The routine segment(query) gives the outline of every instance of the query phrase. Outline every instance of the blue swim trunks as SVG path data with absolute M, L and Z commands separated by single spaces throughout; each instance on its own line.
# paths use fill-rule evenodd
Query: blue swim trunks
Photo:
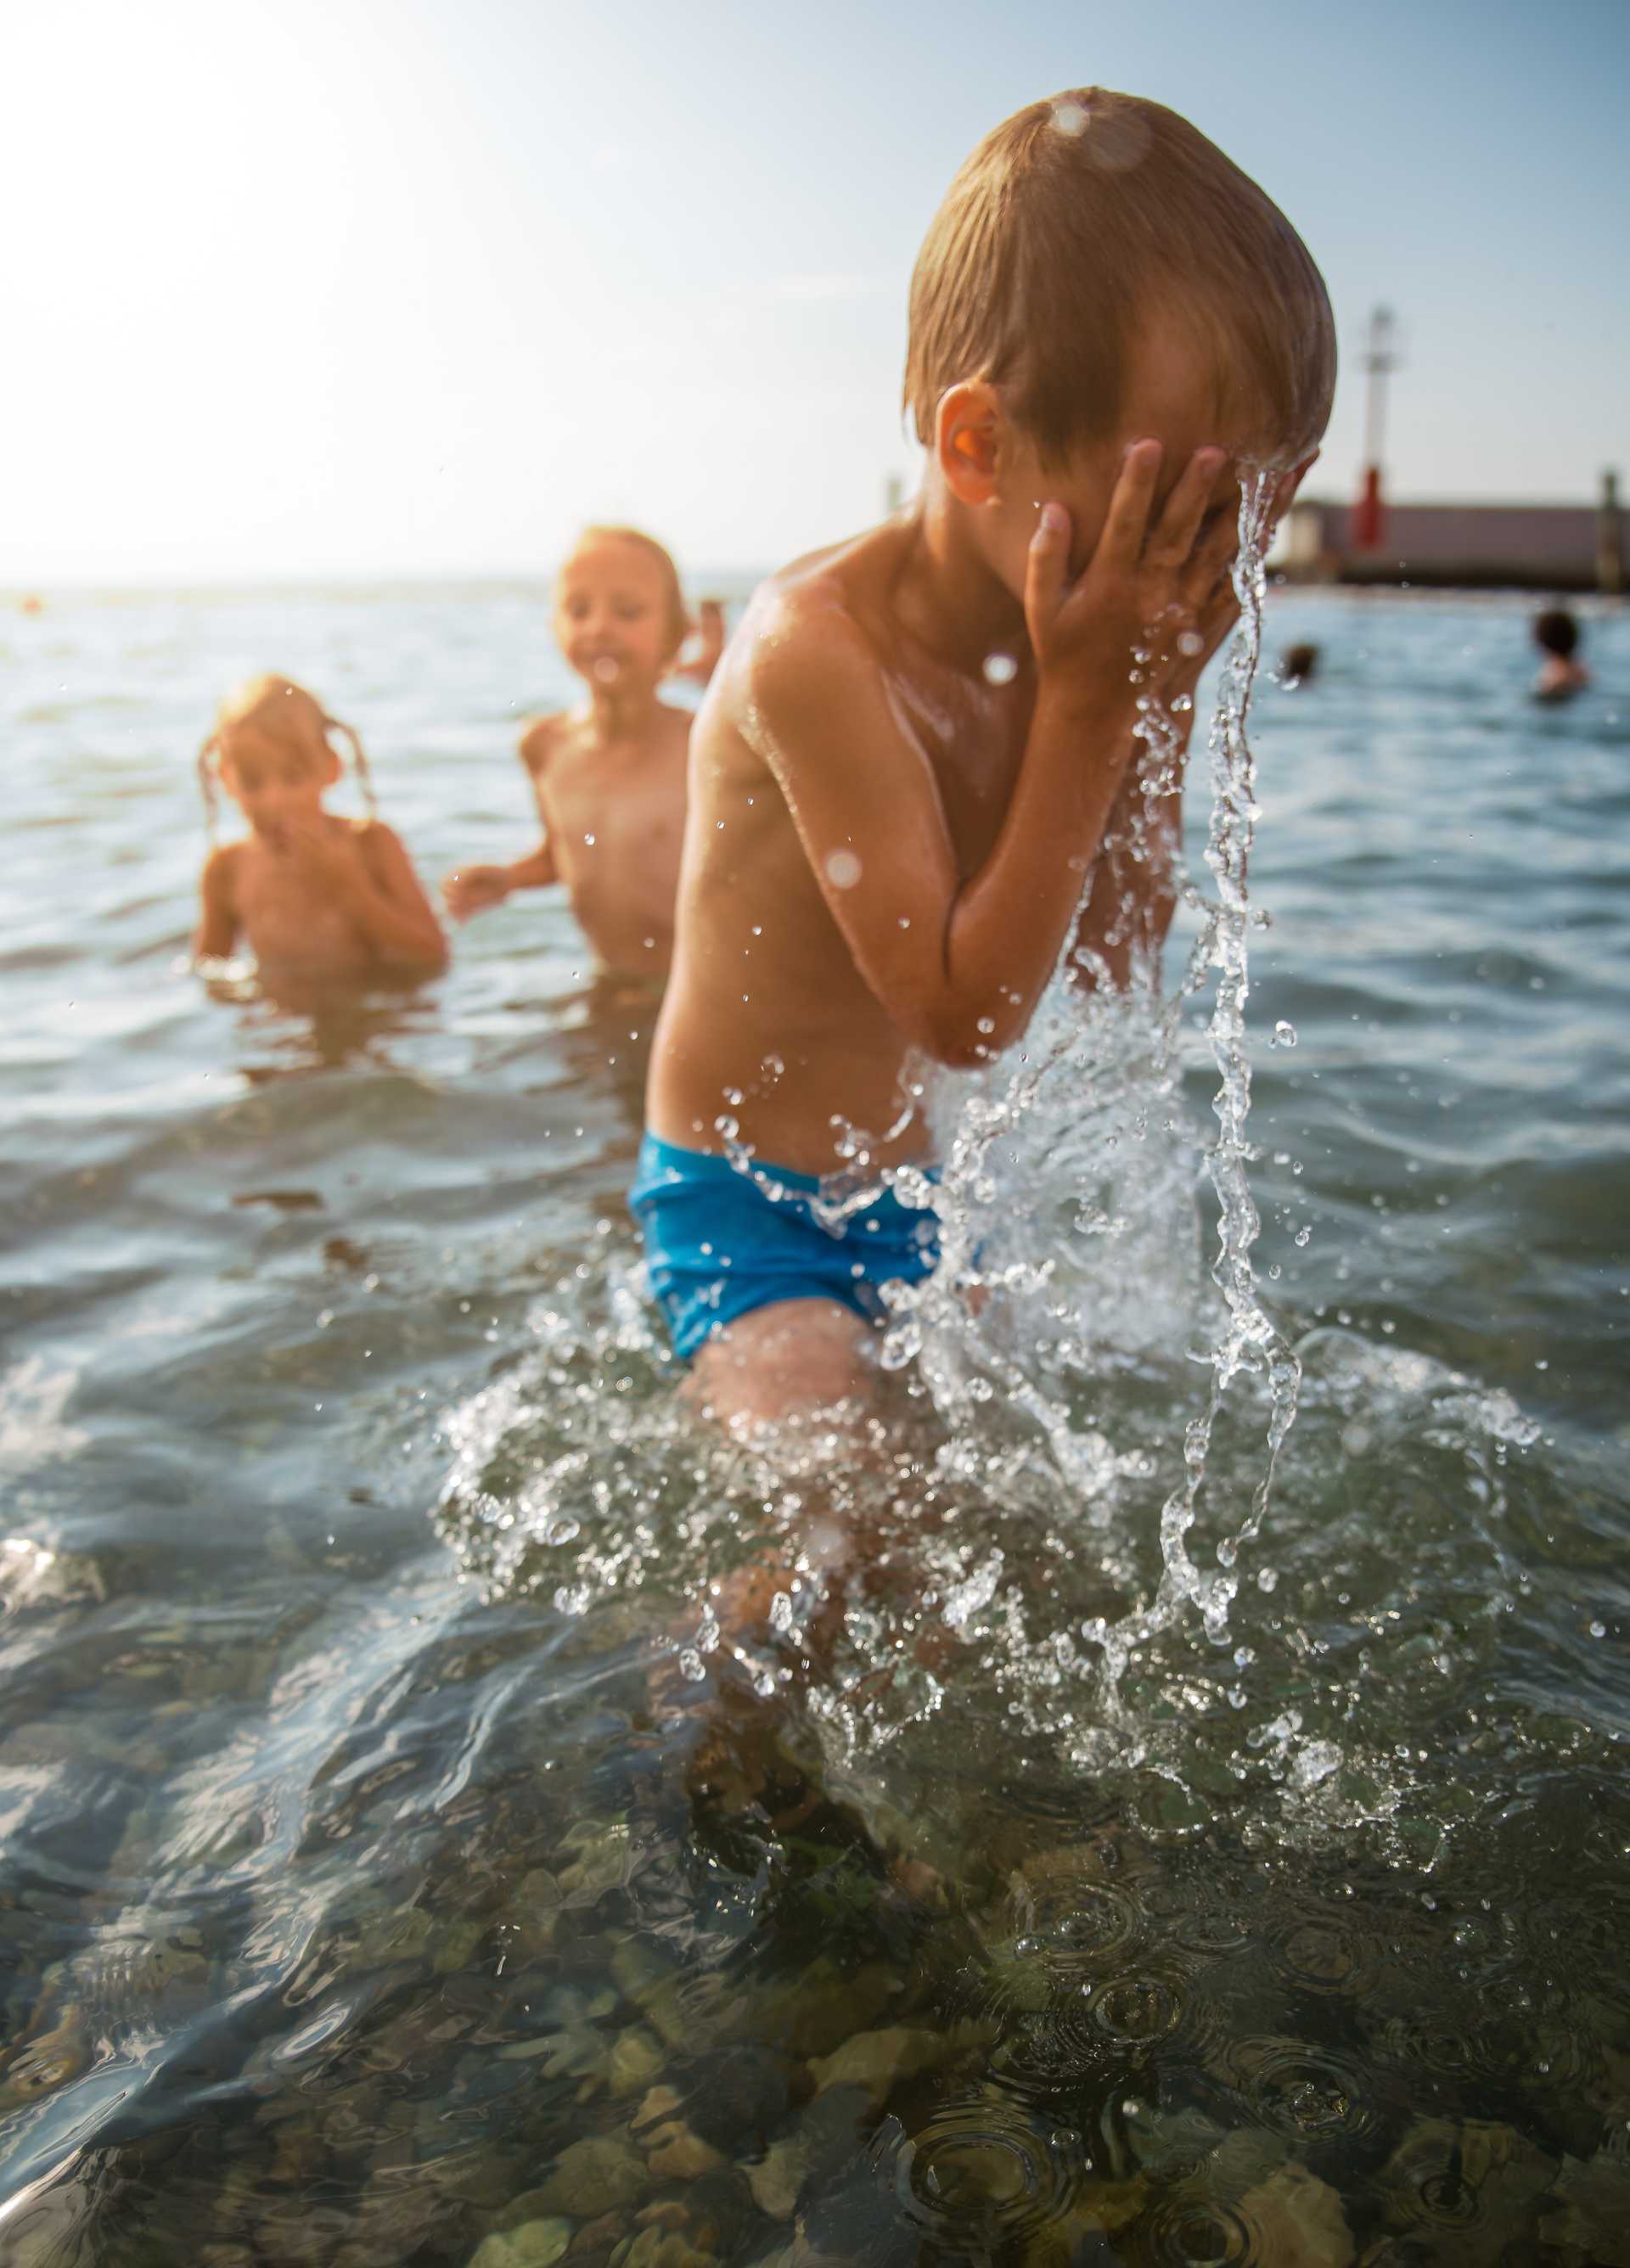
M 830 1227 L 815 1209 L 823 1186 L 818 1178 L 759 1163 L 740 1169 L 726 1157 L 674 1145 L 647 1133 L 642 1143 L 629 1207 L 643 1230 L 650 1284 L 667 1321 L 675 1352 L 685 1360 L 716 1330 L 753 1311 L 779 1301 L 815 1298 L 834 1300 L 871 1322 L 881 1322 L 888 1313 L 877 1287 L 890 1282 L 918 1283 L 933 1272 L 939 1257 L 938 1216 L 907 1205 L 888 1187 Z

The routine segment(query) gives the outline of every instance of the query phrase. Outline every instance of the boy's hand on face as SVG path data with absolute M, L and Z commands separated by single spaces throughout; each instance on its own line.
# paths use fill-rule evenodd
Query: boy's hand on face
M 1081 575 L 1069 578 L 1071 519 L 1062 504 L 1047 503 L 1030 547 L 1025 591 L 1026 618 L 1043 687 L 1100 717 L 1120 707 L 1132 711 L 1140 691 L 1164 697 L 1226 632 L 1229 562 L 1238 543 L 1235 516 L 1225 512 L 1207 517 L 1207 505 L 1226 453 L 1214 446 L 1197 451 L 1158 512 L 1154 503 L 1163 452 L 1158 440 L 1136 442 L 1126 453 L 1100 540 Z
M 498 865 L 478 865 L 450 872 L 442 880 L 441 892 L 449 917 L 460 923 L 504 902 L 512 891 L 508 869 Z

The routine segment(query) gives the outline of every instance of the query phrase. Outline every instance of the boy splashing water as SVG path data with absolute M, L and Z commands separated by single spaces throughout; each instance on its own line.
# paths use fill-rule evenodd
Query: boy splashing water
M 673 975 L 656 1037 L 634 1209 L 644 1227 L 652 1282 L 700 1400 L 728 1424 L 870 1398 L 876 1377 L 868 1346 L 888 1281 L 920 1279 L 935 1264 L 931 1219 L 881 1187 L 853 1204 L 857 1129 L 873 1175 L 931 1161 L 911 1059 L 970 1068 L 1020 1038 L 1072 935 L 1081 980 L 1118 982 L 1156 953 L 1173 911 L 1183 738 L 1154 755 L 1135 730 L 1154 701 L 1181 724 L 1202 669 L 1236 617 L 1230 577 L 1242 482 L 1268 473 L 1281 512 L 1317 449 L 1334 385 L 1333 322 L 1321 276 L 1295 232 L 1267 197 L 1192 126 L 1153 102 L 1090 88 L 1029 107 L 994 131 L 963 166 L 927 236 L 912 280 L 905 395 L 929 458 L 921 497 L 906 515 L 785 570 L 759 592 L 698 716 Z M 845 1171 L 843 1212 L 822 1204 L 823 1182 Z

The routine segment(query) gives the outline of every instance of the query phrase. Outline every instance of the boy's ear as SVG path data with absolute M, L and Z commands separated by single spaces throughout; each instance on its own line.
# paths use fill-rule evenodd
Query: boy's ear
M 960 383 L 948 389 L 937 406 L 935 439 L 937 461 L 949 488 L 960 501 L 973 505 L 996 502 L 1002 420 L 996 390 L 984 380 Z

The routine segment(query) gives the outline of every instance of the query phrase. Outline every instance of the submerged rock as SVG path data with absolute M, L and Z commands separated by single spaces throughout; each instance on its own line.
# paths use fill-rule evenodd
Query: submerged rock
M 640 2102 L 631 2122 L 631 2130 L 635 2138 L 642 2138 L 649 2128 L 675 2117 L 683 2107 L 683 2096 L 670 2085 L 663 2084 L 651 2088 Z
M 579 2228 L 572 2238 L 569 2249 L 569 2257 L 606 2252 L 622 2239 L 627 2228 L 623 2214 L 613 2212 L 599 2216 Z
M 67 2010 L 55 2028 L 23 2044 L 0 2065 L 0 2112 L 23 2107 L 77 2078 L 90 2065 L 92 2051 L 79 2009 Z
M 723 2164 L 722 2154 L 693 2132 L 690 2127 L 675 2118 L 642 2135 L 642 2146 L 649 2151 L 648 2169 L 653 2179 L 660 2183 L 693 2180 Z
M 893 1968 L 877 1961 L 850 1970 L 823 1955 L 780 1989 L 755 1999 L 753 2031 L 799 2060 L 830 2054 L 859 2030 L 870 2027 L 898 1996 L 902 1982 Z
M 527 2222 L 513 2229 L 487 2236 L 471 2257 L 467 2268 L 549 2268 L 564 2255 L 572 2239 L 573 2225 L 569 2220 L 553 2217 Z
M 881 2105 L 896 2085 L 949 2061 L 969 2044 L 989 2040 L 990 2027 L 969 2024 L 941 2031 L 900 2026 L 856 2034 L 829 2056 L 813 2060 L 809 2066 L 819 2093 L 841 2084 L 864 2087 L 875 2104 Z
M 616 2248 L 610 2256 L 609 2268 L 719 2268 L 714 2254 L 696 2250 L 681 2233 L 650 2227 Z
M 610 2135 L 586 2138 L 572 2144 L 562 2152 L 552 2173 L 535 2192 L 552 2212 L 586 2220 L 632 2204 L 650 2186 L 645 2161 L 623 2137 Z
M 615 2099 L 640 2093 L 653 2085 L 667 2059 L 662 2043 L 653 2032 L 643 2026 L 634 2026 L 620 2033 L 601 2071 L 610 2095 Z
M 1354 2257 L 1353 2242 L 1337 2192 L 1294 2161 L 1287 2163 L 1242 2198 L 1237 2210 L 1257 2242 L 1257 2257 L 1265 2261 L 1297 2262 L 1309 2268 L 1349 2268 Z
M 1630 2161 L 1604 2150 L 1587 2161 L 1567 2156 L 1552 2185 L 1558 2204 L 1542 2213 L 1538 2232 L 1545 2243 L 1556 2249 L 1573 2268 L 1630 2268 Z
M 1381 2172 L 1376 2183 L 1388 2228 L 1417 2242 L 1428 2242 L 1435 2268 L 1495 2268 L 1519 2239 L 1533 2237 L 1536 2203 L 1551 2184 L 1556 2162 L 1514 2129 L 1494 2122 L 1424 2119 L 1405 2137 Z
M 791 2220 L 808 2170 L 811 2153 L 808 2139 L 793 2134 L 777 2140 L 758 2164 L 746 2169 L 749 2188 L 758 2209 L 771 2219 Z

